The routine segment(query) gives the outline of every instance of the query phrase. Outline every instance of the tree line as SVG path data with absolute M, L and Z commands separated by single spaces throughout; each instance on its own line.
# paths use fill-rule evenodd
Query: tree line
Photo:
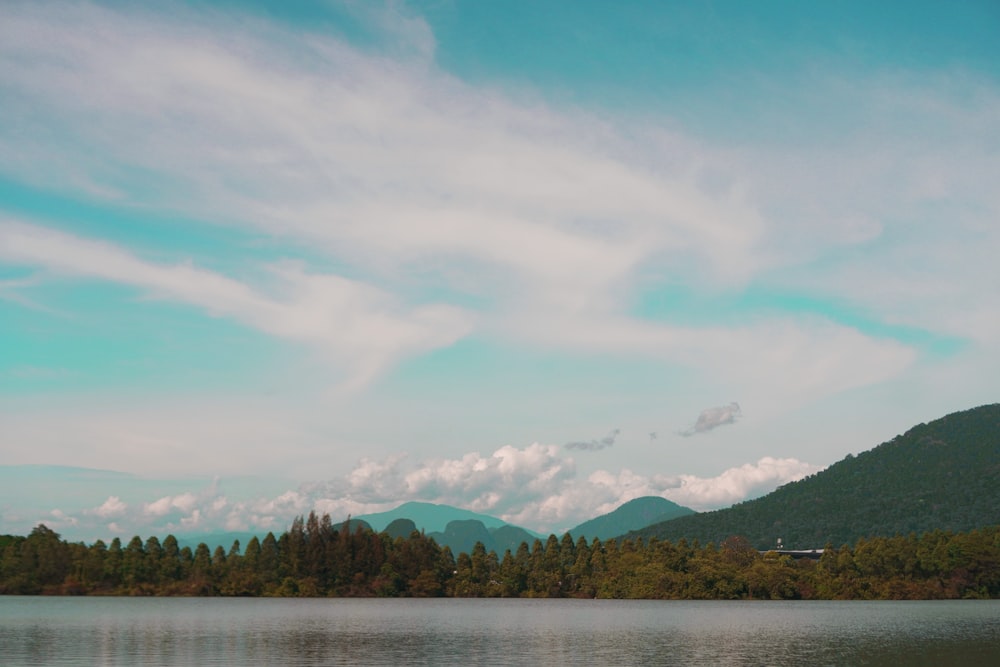
M 1000 597 L 1000 526 L 960 533 L 936 530 L 919 535 L 869 538 L 835 548 L 828 544 L 819 560 L 797 559 L 775 552 L 758 552 L 746 538 L 734 536 L 717 543 L 631 539 L 606 540 L 550 536 L 499 555 L 477 543 L 471 552 L 456 555 L 419 531 L 402 538 L 333 522 L 328 515 L 298 517 L 284 534 L 251 539 L 243 549 L 237 540 L 230 548 L 180 547 L 175 537 L 141 539 L 138 535 L 123 545 L 120 539 L 88 545 L 68 542 L 42 524 L 26 536 L 0 536 L 0 594 L 244 596 L 529 597 L 629 598 L 638 599 L 915 599 Z

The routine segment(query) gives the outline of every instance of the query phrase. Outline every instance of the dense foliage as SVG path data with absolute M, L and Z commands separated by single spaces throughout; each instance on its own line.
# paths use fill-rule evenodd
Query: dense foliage
M 455 558 L 450 549 L 415 531 L 405 538 L 358 528 L 353 531 L 336 529 L 327 516 L 298 519 L 278 538 L 252 539 L 241 553 L 238 541 L 228 552 L 219 546 L 212 554 L 206 545 L 178 549 L 176 538 L 133 538 L 128 542 L 68 543 L 42 524 L 26 537 L 0 535 L 0 594 L 95 594 L 118 595 L 570 597 L 692 599 L 899 599 L 1000 597 L 1000 526 L 961 534 L 937 531 L 918 536 L 867 539 L 837 549 L 827 548 L 819 560 L 797 559 L 771 552 L 760 554 L 745 538 L 731 537 L 717 545 L 651 540 L 575 540 L 568 534 L 523 544 L 499 557 L 480 543 Z
M 828 543 L 853 543 L 862 538 L 938 530 L 967 531 L 998 522 L 1000 506 L 1000 403 L 956 413 L 926 424 L 921 424 L 874 449 L 849 457 L 808 478 L 784 486 L 763 497 L 722 510 L 677 518 L 636 531 L 632 536 L 646 539 L 719 541 L 733 534 L 745 535 L 757 548 L 771 548 L 779 537 L 788 548 L 816 548 Z

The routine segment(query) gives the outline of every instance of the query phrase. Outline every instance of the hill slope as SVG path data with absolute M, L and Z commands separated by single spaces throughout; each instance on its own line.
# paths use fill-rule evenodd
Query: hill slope
M 923 532 L 937 529 L 965 531 L 1000 522 L 1000 403 L 955 413 L 926 424 L 921 424 L 873 449 L 847 458 L 808 478 L 784 486 L 763 497 L 722 510 L 683 517 L 635 531 L 634 535 L 677 541 L 681 538 L 717 543 L 733 535 L 745 536 L 758 548 L 771 548 L 780 536 L 786 548 L 811 548 L 855 542 L 858 538 Z
M 644 496 L 625 503 L 610 513 L 585 521 L 569 531 L 574 538 L 585 537 L 590 541 L 594 538 L 607 539 L 660 522 L 687 515 L 694 514 L 694 510 L 684 507 L 658 496 Z

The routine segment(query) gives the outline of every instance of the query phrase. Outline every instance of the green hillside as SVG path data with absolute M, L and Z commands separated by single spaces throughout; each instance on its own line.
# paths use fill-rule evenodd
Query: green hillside
M 694 510 L 679 505 L 662 497 L 652 496 L 645 496 L 628 501 L 610 513 L 594 518 L 580 524 L 569 531 L 575 537 L 581 537 L 605 539 L 616 537 L 626 532 L 640 529 L 649 525 L 682 516 L 693 514 Z
M 888 536 L 937 530 L 964 531 L 1000 523 L 1000 403 L 955 413 L 926 424 L 921 424 L 873 449 L 847 458 L 808 478 L 784 486 L 763 497 L 722 510 L 681 517 L 639 530 L 630 535 L 675 541 L 682 539 L 719 543 L 732 535 L 746 536 L 757 548 L 770 548 L 781 537 L 785 548 L 818 548 L 830 543 L 837 546 L 871 536 Z

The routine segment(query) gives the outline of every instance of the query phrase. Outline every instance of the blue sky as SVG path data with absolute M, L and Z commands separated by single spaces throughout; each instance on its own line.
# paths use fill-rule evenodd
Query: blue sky
M 563 529 L 640 495 L 657 494 L 698 509 L 721 507 L 769 490 L 948 412 L 995 401 L 1000 358 L 1000 193 L 1000 10 L 995 3 L 583 2 L 242 3 L 4 3 L 0 20 L 0 467 L 34 464 L 118 471 L 126 476 L 87 476 L 57 498 L 24 484 L 0 497 L 1 532 L 24 532 L 41 519 L 70 536 L 281 527 L 314 507 L 338 516 L 383 510 L 406 500 L 448 502 L 544 531 Z

